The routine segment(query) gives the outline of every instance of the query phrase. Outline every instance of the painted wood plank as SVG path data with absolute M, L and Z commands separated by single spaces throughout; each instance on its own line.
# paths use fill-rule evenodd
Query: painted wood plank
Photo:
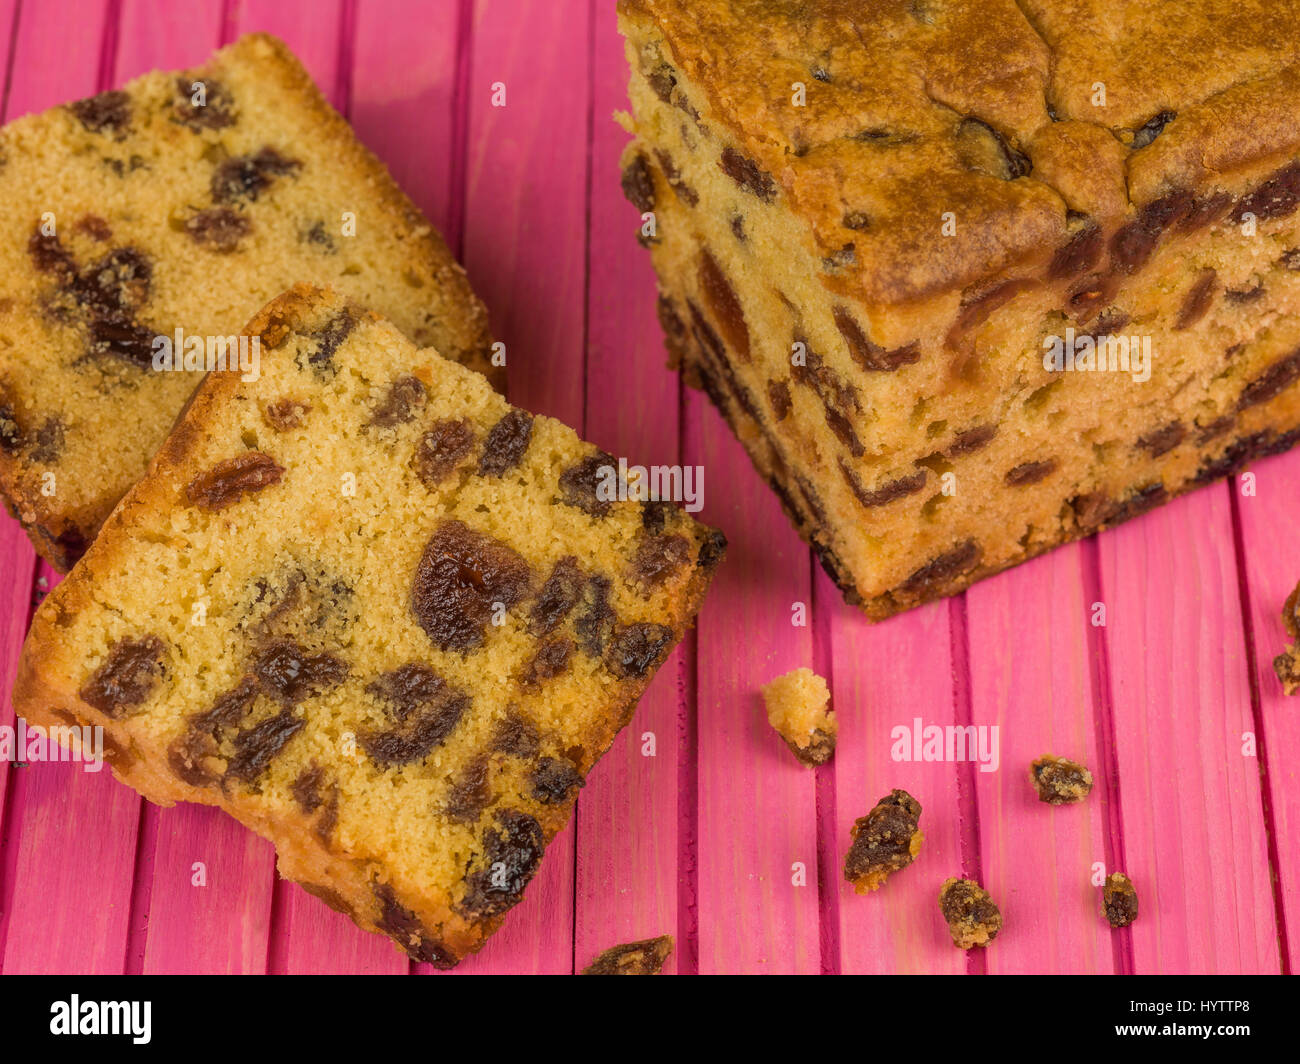
M 1277 972 L 1280 964 L 1257 761 L 1241 755 L 1241 735 L 1253 727 L 1229 504 L 1222 487 L 1191 494 L 1099 538 L 1102 597 L 1107 606 L 1106 647 L 1110 668 L 1119 792 L 1123 802 L 1122 851 L 1142 904 L 1142 916 L 1131 928 L 1134 971 L 1139 973 L 1214 972 Z
M 840 728 L 834 767 L 835 822 L 824 843 L 828 851 L 827 888 L 837 893 L 839 971 L 848 974 L 959 974 L 967 970 L 964 956 L 952 947 L 937 905 L 938 889 L 946 877 L 964 874 L 959 776 L 962 766 L 943 761 L 893 761 L 891 732 L 898 726 L 911 730 L 915 719 L 942 727 L 956 722 L 954 667 L 949 603 L 936 603 L 872 626 L 857 608 L 847 605 L 824 574 L 819 574 L 817 609 L 829 626 L 832 696 Z M 904 788 L 922 804 L 923 847 L 916 861 L 873 894 L 858 895 L 842 876 L 853 824 L 894 788 Z
M 730 547 L 701 613 L 697 643 L 698 929 L 699 973 L 816 974 L 821 968 L 815 775 L 796 762 L 767 722 L 759 687 L 776 676 L 813 662 L 811 628 L 792 626 L 794 603 L 809 604 L 812 589 L 807 550 L 783 515 L 775 495 L 758 476 L 727 426 L 701 395 L 687 394 L 685 462 L 705 466 L 706 504 L 702 517 L 728 534 Z M 794 886 L 795 864 L 803 865 L 806 886 Z
M 978 585 L 966 594 L 970 654 L 972 722 L 978 727 L 998 726 L 1000 767 L 994 772 L 974 771 L 983 882 L 1002 909 L 1006 928 L 985 956 L 989 973 L 1109 973 L 1114 971 L 1115 950 L 1111 930 L 1100 914 L 1099 889 L 1091 883 L 1093 864 L 1108 863 L 1107 806 L 1111 799 L 1108 752 L 1099 741 L 1088 654 L 1092 629 L 1084 573 L 1084 546 L 1070 545 Z M 1094 774 L 1094 790 L 1083 805 L 1052 807 L 1040 802 L 1029 781 L 1029 763 L 1047 753 L 1083 761 Z
M 589 45 L 586 5 L 520 5 L 509 0 L 479 0 L 474 3 L 470 63 L 464 84 L 469 106 L 465 202 L 465 263 L 472 282 L 491 312 L 493 333 L 506 344 L 510 400 L 526 409 L 554 416 L 581 431 L 583 427 L 584 322 Z M 465 972 L 568 972 L 572 970 L 574 854 L 572 825 L 553 841 L 525 899 L 480 953 L 460 967 Z
M 613 8 L 598 10 L 594 24 L 592 133 L 587 360 L 600 387 L 587 391 L 586 434 L 632 464 L 679 464 L 678 378 L 669 369 L 655 311 L 655 279 L 649 258 L 634 239 L 640 216 L 620 193 L 619 157 L 628 136 L 612 121 L 612 111 L 626 106 L 627 70 Z M 668 659 L 640 702 L 636 715 L 592 774 L 581 796 L 577 821 L 577 900 L 574 957 L 579 970 L 601 951 L 619 943 L 677 932 L 679 773 L 683 751 L 678 739 L 679 679 L 689 657 L 680 649 Z M 679 971 L 680 948 L 665 965 L 665 972 Z
M 4 897 L 5 917 L 4 970 L 8 972 L 120 972 L 124 966 L 140 801 L 132 791 L 117 784 L 107 771 L 91 774 L 67 765 L 34 764 L 20 772 L 8 797 Z M 37 112 L 110 86 L 114 75 L 110 45 L 117 26 L 109 17 L 110 5 L 92 0 L 75 0 L 65 5 L 24 5 L 17 27 L 6 118 Z M 105 898 L 105 907 L 90 917 L 96 927 L 67 926 L 62 934 L 49 933 L 50 913 L 82 915 L 86 897 Z M 31 547 L 15 540 L 15 555 L 31 560 Z M 15 657 L 6 661 L 6 688 L 11 688 Z M 42 563 L 38 572 L 52 583 L 53 573 Z M 29 610 L 19 606 L 24 628 Z M 30 582 L 17 600 L 30 596 Z M 79 26 L 79 33 L 68 34 L 68 25 Z
M 1294 453 L 1256 463 L 1249 471 L 1255 474 L 1254 496 L 1246 496 L 1234 485 L 1248 600 L 1248 620 L 1254 659 L 1249 664 L 1258 700 L 1255 719 L 1250 729 L 1257 742 L 1272 862 L 1277 879 L 1277 900 L 1285 952 L 1286 971 L 1300 971 L 1300 778 L 1293 752 L 1300 748 L 1300 698 L 1285 696 L 1272 668 L 1273 658 L 1291 642 L 1281 622 L 1282 605 L 1300 578 L 1295 531 L 1295 501 L 1300 495 L 1300 454 Z

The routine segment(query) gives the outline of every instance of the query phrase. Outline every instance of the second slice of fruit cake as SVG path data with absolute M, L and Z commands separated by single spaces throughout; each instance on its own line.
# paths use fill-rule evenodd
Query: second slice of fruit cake
M 295 57 L 275 37 L 247 35 L 193 70 L 145 75 L 120 89 L 19 119 L 0 129 L 0 491 L 44 558 L 62 572 L 74 564 L 117 501 L 140 475 L 202 375 L 154 369 L 156 339 L 199 341 L 205 360 L 272 298 L 298 282 L 328 283 L 389 318 L 421 346 L 435 346 L 444 356 L 490 373 L 487 315 L 439 235 L 322 96 Z
M 413 346 L 393 326 L 335 294 L 301 286 L 272 302 L 249 327 L 265 351 L 260 380 L 210 375 L 138 484 L 117 508 L 83 560 L 37 610 L 13 695 L 19 715 L 44 725 L 102 725 L 113 773 L 154 802 L 192 801 L 219 806 L 276 844 L 280 871 L 369 929 L 387 933 L 414 958 L 447 966 L 481 945 L 532 879 L 547 843 L 566 822 L 585 776 L 629 718 L 644 688 L 690 623 L 726 545 L 722 536 L 669 504 L 607 501 L 600 477 L 618 463 L 556 421 L 511 408 L 480 375 Z
M 624 156 L 624 190 L 644 215 L 642 238 L 655 258 L 667 344 L 690 382 L 706 388 L 839 586 L 874 619 L 948 593 L 1053 546 L 1122 521 L 1297 441 L 1300 414 L 1300 3 L 1194 1 L 1176 6 L 1127 0 L 620 0 L 636 138 Z

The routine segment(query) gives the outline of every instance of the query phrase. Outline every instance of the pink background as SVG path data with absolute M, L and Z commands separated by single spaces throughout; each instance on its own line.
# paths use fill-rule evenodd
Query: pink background
M 1286 930 L 1300 918 L 1300 781 L 1286 751 L 1300 749 L 1300 704 L 1285 702 L 1269 662 L 1284 643 L 1279 607 L 1300 572 L 1289 531 L 1300 492 L 1300 453 L 1256 464 L 1256 497 L 1220 483 L 1095 540 L 1065 548 L 949 600 L 872 627 L 840 601 L 713 410 L 665 369 L 648 257 L 633 240 L 637 214 L 620 196 L 617 157 L 625 138 L 610 116 L 624 106 L 627 74 L 610 0 L 193 0 L 0 0 L 5 120 L 111 87 L 152 67 L 182 68 L 250 29 L 281 34 L 462 257 L 510 353 L 510 397 L 523 407 L 557 416 L 631 462 L 704 464 L 707 520 L 727 531 L 733 545 L 694 633 L 662 669 L 631 724 L 596 771 L 523 902 L 464 972 L 573 972 L 613 943 L 670 932 L 678 941 L 668 972 L 1290 972 L 1297 946 Z M 276 875 L 272 847 L 210 808 L 155 809 L 109 777 L 63 765 L 0 766 L 0 968 L 5 972 L 425 972 Z M 916 863 L 874 896 L 856 897 L 841 878 L 850 825 L 893 786 L 921 800 L 926 843 Z M 835 761 L 814 773 L 797 765 L 764 720 L 757 685 L 797 665 L 812 665 L 831 680 L 842 736 Z M 0 722 L 13 723 L 7 692 L 33 602 L 49 579 L 16 523 L 0 517 Z M 969 764 L 891 762 L 889 730 L 920 716 L 928 723 L 999 724 L 1002 768 L 991 774 Z M 1002 907 L 1006 928 L 991 949 L 964 954 L 950 946 L 935 900 L 943 878 L 978 877 Z M 1086 805 L 1056 809 L 1037 804 L 1025 778 L 1028 761 L 1046 751 L 1084 758 L 1098 782 Z M 1093 863 L 1127 870 L 1139 889 L 1143 914 L 1131 929 L 1113 933 L 1099 915 Z M 792 603 L 807 603 L 810 626 L 790 626 Z M 1089 624 L 1092 602 L 1106 603 L 1107 627 Z M 507 107 L 490 106 L 493 82 L 507 85 Z M 207 886 L 190 886 L 196 861 L 207 865 Z M 645 732 L 655 733 L 657 757 L 641 756 Z M 1242 756 L 1245 732 L 1257 736 L 1257 756 Z M 806 867 L 806 886 L 792 884 L 795 863 Z

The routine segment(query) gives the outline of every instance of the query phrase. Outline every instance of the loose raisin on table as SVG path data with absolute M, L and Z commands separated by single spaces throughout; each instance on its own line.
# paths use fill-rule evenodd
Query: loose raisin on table
M 858 819 L 851 830 L 852 844 L 845 858 L 844 875 L 846 880 L 854 884 L 855 892 L 861 894 L 876 890 L 892 875 L 913 862 L 920 850 L 923 837 L 919 829 L 920 803 L 904 790 L 895 789 L 879 801 L 865 816 Z
M 127 637 L 113 644 L 104 660 L 79 691 L 81 700 L 112 718 L 121 717 L 124 711 L 141 704 L 147 699 L 162 670 L 162 661 L 165 650 L 164 642 L 154 634 L 138 638 Z
M 219 462 L 209 470 L 193 478 L 187 485 L 185 491 L 188 501 L 192 504 L 211 511 L 219 511 L 241 500 L 245 494 L 258 492 L 276 484 L 281 480 L 285 469 L 267 454 L 251 451 Z
M 1079 802 L 1088 796 L 1093 786 L 1093 776 L 1085 766 L 1077 762 L 1051 755 L 1045 755 L 1030 763 L 1030 778 L 1041 802 L 1053 805 L 1071 804 Z
M 666 935 L 656 938 L 622 944 L 602 951 L 581 974 L 595 976 L 632 975 L 658 975 L 672 952 L 674 944 L 671 936 Z
M 1108 874 L 1103 887 L 1102 906 L 1103 914 L 1112 928 L 1120 928 L 1128 926 L 1134 922 L 1138 915 L 1138 897 L 1134 886 L 1126 874 L 1119 872 Z
M 985 947 L 996 938 L 1003 925 L 1001 913 L 989 894 L 980 885 L 969 879 L 948 878 L 942 886 L 939 898 L 941 912 L 947 924 L 954 945 L 965 950 L 977 947 Z

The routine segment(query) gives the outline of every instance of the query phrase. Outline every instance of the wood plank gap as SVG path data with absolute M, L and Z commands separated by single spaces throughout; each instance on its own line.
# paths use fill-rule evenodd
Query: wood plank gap
M 138 823 L 124 962 L 124 974 L 133 975 L 143 974 L 147 945 L 158 830 L 158 808 L 150 802 L 141 800 Z
M 1234 552 L 1246 658 L 1252 665 L 1248 672 L 1252 721 L 1255 733 L 1257 762 L 1260 779 L 1260 795 L 1270 871 L 1270 884 L 1275 907 L 1276 931 L 1278 940 L 1282 975 L 1292 974 L 1288 934 L 1281 876 L 1281 865 L 1276 836 L 1271 774 L 1269 770 L 1264 720 L 1257 671 L 1253 666 L 1256 660 L 1256 644 L 1246 561 L 1243 526 L 1238 496 L 1234 488 L 1237 481 L 1234 476 L 1224 484 L 1229 498 Z
M 1105 805 L 1106 832 L 1104 849 L 1108 873 L 1127 869 L 1113 703 L 1108 646 L 1104 628 L 1093 625 L 1089 616 L 1088 641 L 1093 699 L 1093 717 L 1098 749 L 1101 753 L 1106 784 Z M 1095 603 L 1104 603 L 1099 546 L 1097 536 L 1083 540 L 1082 559 L 1083 577 L 1088 610 Z M 1131 930 L 1126 928 L 1113 932 L 1112 941 L 1115 974 L 1134 974 L 1135 968 Z
M 442 234 L 457 261 L 464 262 L 464 234 L 466 217 L 469 125 L 470 111 L 469 87 L 472 67 L 473 47 L 473 0 L 459 0 L 455 68 L 452 96 L 451 157 L 448 178 L 448 198 L 447 223 Z
M 948 600 L 951 663 L 953 684 L 954 720 L 958 728 L 973 727 L 974 719 L 971 689 L 970 648 L 968 629 L 966 593 L 962 593 Z M 976 762 L 968 759 L 957 767 L 959 834 L 963 875 L 984 886 L 978 804 L 975 774 L 977 770 Z M 967 975 L 987 975 L 986 952 L 980 948 L 967 951 Z
M 222 5 L 218 30 L 218 47 L 223 47 L 235 40 L 235 29 L 238 19 L 237 7 L 239 0 L 222 0 Z
M 122 0 L 108 0 L 100 51 L 97 78 L 97 90 L 102 93 L 113 86 L 121 13 Z
M 677 681 L 678 685 L 677 737 L 679 746 L 677 848 L 678 886 L 676 942 L 678 975 L 699 975 L 698 876 L 698 698 L 699 678 L 698 627 L 692 627 L 682 642 Z M 683 462 L 687 453 L 698 453 L 700 441 L 688 399 L 687 386 L 679 373 L 677 377 L 678 417 L 678 457 Z
M 18 793 L 22 778 L 21 771 L 12 764 L 8 768 L 9 778 L 4 805 L 0 813 L 0 975 L 4 972 L 4 944 L 8 942 L 8 933 L 13 910 L 14 885 L 16 881 L 21 820 L 17 819 L 15 810 L 19 804 Z
M 17 49 L 18 31 L 23 4 L 23 0 L 16 0 L 10 26 L 8 50 L 3 91 L 3 97 L 0 101 L 0 118 L 7 118 L 14 69 L 15 55 Z
M 337 52 L 336 87 L 337 110 L 347 119 L 351 119 L 355 39 L 357 24 L 356 0 L 343 0 L 340 6 L 339 27 L 339 38 Z
M 837 803 L 836 763 L 833 756 L 829 762 L 815 769 L 815 792 L 817 835 L 817 869 L 820 953 L 822 974 L 841 974 L 839 891 L 839 853 L 836 845 Z M 814 671 L 825 679 L 830 690 L 834 691 L 834 664 L 832 650 L 831 613 L 833 603 L 819 601 L 818 563 L 813 550 L 807 552 L 810 575 L 810 602 L 814 620 L 812 631 Z

